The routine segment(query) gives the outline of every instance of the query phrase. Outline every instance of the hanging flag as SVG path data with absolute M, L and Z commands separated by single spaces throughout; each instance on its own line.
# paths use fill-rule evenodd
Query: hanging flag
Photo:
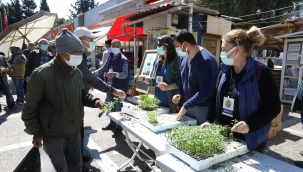
M 6 13 L 6 9 L 4 9 L 3 20 L 2 19 L 3 25 L 3 32 L 6 28 L 7 30 L 8 25 L 7 14 Z

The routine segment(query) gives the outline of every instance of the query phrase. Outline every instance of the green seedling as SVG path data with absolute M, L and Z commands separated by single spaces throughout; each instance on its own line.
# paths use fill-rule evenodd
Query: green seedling
M 201 128 L 200 126 L 180 126 L 171 130 L 172 131 L 166 134 L 169 143 L 180 150 L 198 160 L 206 159 L 215 155 L 223 152 L 226 144 L 227 144 L 228 140 L 229 127 L 215 124 L 212 124 L 205 128 Z
M 95 67 L 91 67 L 89 70 L 92 72 L 96 70 L 96 68 Z
M 102 109 L 101 107 L 101 112 L 100 112 L 98 117 L 100 118 L 104 113 L 108 116 L 108 115 L 114 107 L 114 105 L 118 102 L 118 98 L 115 97 L 113 100 L 114 101 L 106 102 L 104 107 Z
M 136 72 L 136 73 L 138 76 L 140 72 L 140 68 L 137 68 L 135 72 Z
M 239 121 L 235 119 L 234 120 L 233 119 L 231 123 L 232 127 L 231 128 L 235 126 L 238 122 Z M 233 138 L 234 135 L 234 133 L 232 130 L 229 135 L 229 139 L 232 140 L 234 140 L 234 136 Z
M 148 113 L 148 122 L 152 124 L 157 124 L 158 122 L 158 118 L 157 120 L 158 114 L 154 111 L 150 111 L 146 112 Z
M 139 99 L 139 103 L 138 104 L 139 108 L 144 110 L 151 111 L 156 110 L 156 109 L 158 106 L 160 102 L 161 101 L 156 98 L 150 97 L 147 95 L 140 95 Z

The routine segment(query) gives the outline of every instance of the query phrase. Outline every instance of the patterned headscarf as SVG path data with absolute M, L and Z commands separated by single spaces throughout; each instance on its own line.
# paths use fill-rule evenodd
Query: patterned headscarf
M 23 54 L 23 52 L 19 47 L 15 46 L 11 46 L 10 48 L 12 55 L 21 54 Z

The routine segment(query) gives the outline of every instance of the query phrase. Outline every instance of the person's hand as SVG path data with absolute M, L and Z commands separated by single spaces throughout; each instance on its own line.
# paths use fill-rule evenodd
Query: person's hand
M 174 95 L 172 99 L 172 102 L 176 104 L 178 104 L 181 99 L 181 95 L 179 94 L 175 95 Z
M 4 67 L 1 67 L 0 69 L 1 73 L 5 73 L 6 71 Z
M 205 122 L 199 126 L 202 128 L 204 128 L 209 126 L 211 124 L 209 122 Z
M 180 108 L 178 115 L 177 113 L 176 119 L 177 121 L 181 120 L 183 116 L 187 111 L 184 107 L 183 105 L 181 109 Z
M 244 134 L 249 132 L 249 126 L 245 123 L 247 122 L 241 121 L 239 122 L 232 127 L 231 130 L 231 131 L 240 133 Z
M 41 148 L 42 146 L 42 139 L 44 138 L 40 137 L 39 138 L 33 139 L 32 143 L 35 148 Z
M 31 77 L 26 77 L 26 81 L 28 84 L 28 82 L 30 78 Z
M 121 98 L 126 98 L 126 93 L 123 91 L 119 89 L 116 89 L 116 91 L 113 95 L 118 97 Z
M 110 78 L 116 77 L 116 72 L 107 72 L 106 75 L 106 77 L 112 79 Z
M 91 89 L 89 90 L 94 91 L 94 88 L 92 87 L 89 88 Z
M 105 105 L 101 100 L 97 102 L 96 107 L 100 109 L 102 109 Z
M 165 82 L 161 82 L 158 84 L 158 88 L 159 87 L 161 91 L 166 91 L 171 90 L 171 86 L 166 84 Z
M 144 79 L 145 78 L 141 76 L 137 74 L 138 75 L 135 75 L 134 79 L 135 77 L 135 81 L 143 81 Z

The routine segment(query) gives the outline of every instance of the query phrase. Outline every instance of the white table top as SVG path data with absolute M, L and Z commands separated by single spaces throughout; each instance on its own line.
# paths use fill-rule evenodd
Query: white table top
M 302 172 L 302 169 L 295 166 L 276 159 L 255 151 L 253 151 L 244 155 L 236 157 L 218 164 L 214 165 L 208 169 L 201 171 L 206 172 L 232 171 L 232 172 L 236 171 L 243 172 Z M 157 157 L 156 161 L 156 165 L 161 168 L 162 172 L 172 172 L 170 171 L 179 172 L 195 172 L 195 170 L 191 168 L 185 163 L 174 156 L 170 154 L 166 154 L 161 156 Z

